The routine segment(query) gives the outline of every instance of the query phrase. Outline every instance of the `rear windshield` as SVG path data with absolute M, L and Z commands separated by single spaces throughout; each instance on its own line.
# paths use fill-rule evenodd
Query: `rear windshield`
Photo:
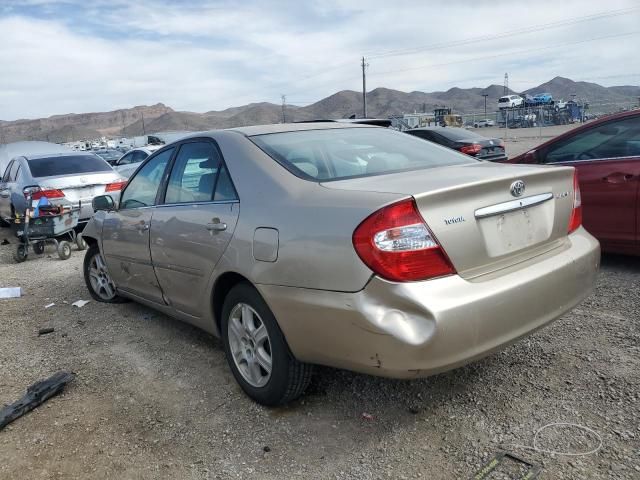
M 111 167 L 101 158 L 95 155 L 75 155 L 71 156 L 61 156 L 31 159 L 27 160 L 33 177 L 37 178 L 41 177 L 95 173 L 113 171 Z
M 467 130 L 458 128 L 442 128 L 434 131 L 447 138 L 454 141 L 464 140 L 485 139 L 487 138 L 483 136 L 472 131 Z M 480 120 L 480 122 L 485 122 L 488 120 Z
M 472 163 L 477 161 L 454 151 L 394 130 L 379 128 L 348 128 L 344 129 L 310 130 L 260 135 L 251 137 L 252 141 L 273 158 L 297 176 L 311 180 L 324 181 L 420 169 L 459 164 Z

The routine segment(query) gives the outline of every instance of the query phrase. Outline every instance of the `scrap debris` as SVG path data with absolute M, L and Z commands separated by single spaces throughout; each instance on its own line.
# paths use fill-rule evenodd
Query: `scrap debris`
M 49 333 L 53 333 L 55 330 L 55 329 L 51 327 L 47 327 L 45 328 L 41 328 L 38 332 L 38 334 L 39 336 L 49 334 Z
M 22 291 L 21 292 L 21 287 L 2 287 L 4 288 L 0 288 L 0 299 L 13 298 L 17 298 L 21 297 Z
M 44 306 L 45 309 L 51 308 L 51 307 L 55 306 L 55 303 L 51 303 L 49 304 Z
M 79 300 L 77 301 L 72 303 L 71 305 L 76 307 L 81 308 L 90 302 L 87 300 Z
M 10 423 L 42 404 L 50 398 L 61 392 L 67 384 L 71 382 L 75 377 L 73 373 L 65 371 L 59 371 L 47 379 L 39 381 L 28 387 L 26 394 L 19 400 L 11 404 L 6 406 L 0 410 L 0 431 Z

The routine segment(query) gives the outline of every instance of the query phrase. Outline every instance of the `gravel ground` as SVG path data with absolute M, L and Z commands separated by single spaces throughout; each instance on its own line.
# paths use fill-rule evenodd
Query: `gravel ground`
M 69 305 L 79 299 L 89 299 L 81 274 L 83 252 L 74 251 L 71 260 L 60 261 L 52 250 L 23 264 L 12 263 L 13 245 L 0 246 L 0 286 L 20 286 L 25 290 L 21 299 L 0 300 L 0 404 L 19 399 L 28 385 L 63 368 L 77 373 L 77 379 L 59 396 L 0 431 L 0 479 L 32 478 L 207 479 L 245 478 L 358 479 L 392 478 L 463 479 L 472 477 L 498 451 L 505 450 L 542 465 L 544 479 L 640 479 L 640 302 L 640 258 L 605 255 L 597 288 L 591 298 L 547 328 L 497 354 L 463 368 L 423 380 L 395 381 L 319 367 L 306 396 L 286 407 L 271 410 L 254 404 L 239 390 L 226 364 L 220 341 L 211 336 L 137 304 L 107 305 L 93 301 L 80 309 Z M 531 451 L 536 430 L 554 421 L 580 424 L 598 433 L 603 445 L 596 453 L 583 456 L 565 456 Z M 536 444 L 542 450 L 585 452 L 599 447 L 595 434 L 573 428 L 551 427 L 540 432 Z M 515 478 L 515 463 L 505 467 L 489 478 Z M 54 327 L 56 332 L 39 337 L 37 331 L 44 327 Z M 0 229 L 0 239 L 9 235 L 8 229 Z

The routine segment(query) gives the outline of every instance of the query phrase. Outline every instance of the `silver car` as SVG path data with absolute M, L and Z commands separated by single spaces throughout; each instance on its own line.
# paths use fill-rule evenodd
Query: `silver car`
M 314 363 L 388 377 L 416 378 L 451 369 L 486 355 L 542 327 L 577 305 L 593 289 L 600 258 L 599 243 L 581 227 L 580 195 L 573 168 L 508 165 L 483 162 L 396 131 L 377 127 L 326 123 L 247 127 L 201 134 L 168 145 L 149 157 L 131 178 L 118 202 L 106 195 L 95 199 L 96 214 L 83 232 L 89 247 L 84 264 L 85 281 L 92 296 L 102 302 L 138 301 L 221 337 L 231 370 L 244 391 L 261 404 L 276 405 L 301 395 L 308 383 Z
M 34 202 L 45 196 L 51 204 L 76 207 L 81 205 L 80 222 L 86 222 L 94 214 L 91 204 L 94 197 L 106 193 L 119 194 L 125 182 L 104 159 L 91 153 L 66 151 L 61 153 L 32 154 L 13 158 L 9 163 L 0 181 L 0 218 L 6 222 L 17 214 L 22 216 L 27 206 L 27 196 L 30 195 Z

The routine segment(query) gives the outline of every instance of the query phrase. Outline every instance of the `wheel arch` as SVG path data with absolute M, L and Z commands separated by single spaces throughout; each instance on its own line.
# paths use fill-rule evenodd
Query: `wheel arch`
M 221 336 L 221 324 L 222 312 L 224 301 L 229 291 L 235 286 L 240 283 L 246 283 L 255 288 L 252 282 L 243 275 L 233 271 L 229 271 L 220 275 L 215 281 L 211 297 L 213 313 L 213 317 L 218 334 Z

